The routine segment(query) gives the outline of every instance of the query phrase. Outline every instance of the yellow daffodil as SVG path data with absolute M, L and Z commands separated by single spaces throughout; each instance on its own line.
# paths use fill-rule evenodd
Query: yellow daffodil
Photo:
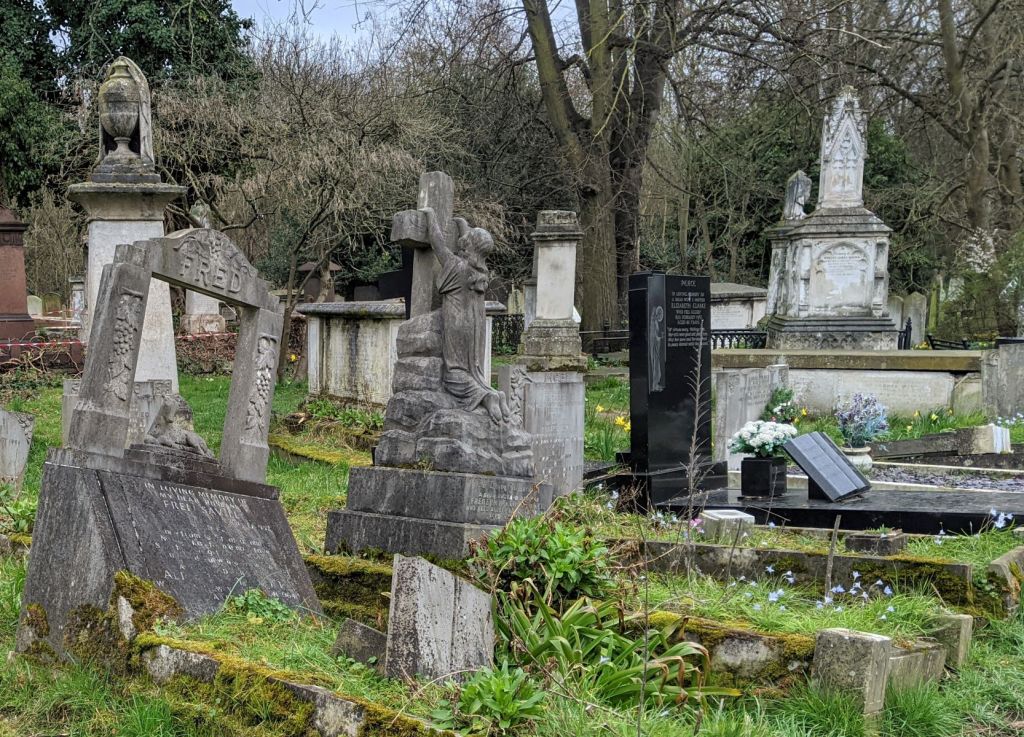
M 808 416 L 808 411 L 806 407 L 803 407 L 801 411 L 801 416 L 805 417 Z
M 795 419 L 794 417 L 793 424 L 795 425 L 799 424 L 800 419 L 801 418 L 797 417 Z
M 931 421 L 937 421 L 939 418 L 937 414 L 933 413 L 930 416 Z
M 913 426 L 911 425 L 907 425 L 906 427 L 906 431 L 908 432 L 912 432 L 913 428 Z
M 298 355 L 293 353 L 289 355 L 289 358 L 290 362 L 296 362 L 298 359 Z
M 597 404 L 595 408 L 595 412 L 601 413 L 605 411 L 605 409 L 601 404 Z
M 624 430 L 628 433 L 631 432 L 631 421 L 627 421 L 624 426 Z
M 624 416 L 620 415 L 615 418 L 614 423 L 617 426 L 621 427 L 625 427 L 626 421 Z
M 919 418 L 920 416 L 920 412 L 917 410 L 916 409 L 913 415 L 915 418 Z

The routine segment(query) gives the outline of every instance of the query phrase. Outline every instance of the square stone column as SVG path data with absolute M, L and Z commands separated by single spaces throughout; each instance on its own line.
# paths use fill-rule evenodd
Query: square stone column
M 86 307 L 81 334 L 84 342 L 88 343 L 96 316 L 96 308 L 103 266 L 112 263 L 117 245 L 164 236 L 163 216 L 166 206 L 184 193 L 185 187 L 146 182 L 97 182 L 93 181 L 69 186 L 69 197 L 83 206 L 88 214 L 88 258 L 86 280 Z M 166 282 L 152 280 L 150 284 L 136 375 L 138 381 L 159 380 L 170 381 L 174 392 L 178 391 L 178 381 L 169 288 Z
M 522 417 L 524 429 L 533 437 L 535 480 L 552 483 L 554 495 L 564 495 L 574 490 L 582 479 L 584 470 L 584 409 L 585 395 L 582 375 L 586 368 L 586 356 L 582 353 L 579 327 L 573 318 L 574 304 L 576 249 L 582 235 L 575 211 L 543 211 L 538 214 L 537 228 L 534 234 L 534 276 L 526 285 L 527 321 L 520 347 L 520 354 L 513 365 L 501 368 L 500 384 L 508 397 L 512 411 Z
M 35 331 L 35 323 L 27 311 L 27 295 L 23 245 L 23 234 L 27 227 L 24 223 L 18 221 L 13 212 L 5 207 L 0 206 L 0 340 L 19 340 L 33 335 Z

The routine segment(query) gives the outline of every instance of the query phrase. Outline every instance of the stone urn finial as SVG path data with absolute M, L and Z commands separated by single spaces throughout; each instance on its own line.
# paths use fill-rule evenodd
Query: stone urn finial
M 106 79 L 100 87 L 98 97 L 100 120 L 103 130 L 116 142 L 116 148 L 108 153 L 104 160 L 112 158 L 121 160 L 139 157 L 139 153 L 131 150 L 130 146 L 131 138 L 139 122 L 141 103 L 141 92 L 135 79 L 131 75 L 126 61 L 122 56 L 113 63 Z

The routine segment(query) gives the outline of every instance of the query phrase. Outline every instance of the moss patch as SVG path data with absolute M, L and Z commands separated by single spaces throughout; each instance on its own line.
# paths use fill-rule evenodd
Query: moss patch
M 116 610 L 117 597 L 124 597 L 135 610 L 131 621 L 139 632 L 150 630 L 159 619 L 179 619 L 185 612 L 174 598 L 158 589 L 152 582 L 140 578 L 125 570 L 115 573 L 111 606 Z
M 371 465 L 372 460 L 367 451 L 348 449 L 329 449 L 317 444 L 301 442 L 292 436 L 284 433 L 274 433 L 269 436 L 268 443 L 271 447 L 279 449 L 287 454 L 306 460 L 311 460 L 332 465 L 359 466 Z
M 321 556 L 317 555 L 304 558 L 315 589 L 327 613 L 333 617 L 350 617 L 365 624 L 379 628 L 387 626 L 388 600 L 386 595 L 391 589 L 392 567 L 375 562 L 344 556 Z

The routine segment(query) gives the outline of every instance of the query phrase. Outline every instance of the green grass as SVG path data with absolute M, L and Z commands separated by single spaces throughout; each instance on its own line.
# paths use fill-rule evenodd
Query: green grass
M 609 377 L 587 385 L 586 389 L 584 427 L 584 451 L 586 459 L 614 462 L 617 452 L 629 449 L 630 443 L 629 426 L 629 384 L 615 377 Z
M 969 563 L 982 573 L 993 560 L 1018 547 L 1024 546 L 1024 538 L 1014 535 L 1010 529 L 997 530 L 991 528 L 981 533 L 973 535 L 945 535 L 921 538 L 911 538 L 906 550 L 907 555 Z
M 295 618 L 288 621 L 265 620 L 227 608 L 218 614 L 184 626 L 165 624 L 159 626 L 159 634 L 175 639 L 200 643 L 213 649 L 215 655 L 226 655 L 260 665 L 271 670 L 290 672 L 343 694 L 373 701 L 410 715 L 426 719 L 439 704 L 443 689 L 436 686 L 428 686 L 416 690 L 413 697 L 402 682 L 378 676 L 372 668 L 343 657 L 335 657 L 330 654 L 340 623 L 329 619 Z
M 942 611 L 938 601 L 925 591 L 901 590 L 893 583 L 891 596 L 884 595 L 882 586 L 872 587 L 875 581 L 861 582 L 864 587 L 871 587 L 868 600 L 848 593 L 834 593 L 827 604 L 816 588 L 786 581 L 783 570 L 764 574 L 755 581 L 744 579 L 723 582 L 698 574 L 675 576 L 652 574 L 648 582 L 636 583 L 631 601 L 635 607 L 679 612 L 742 628 L 750 628 L 770 632 L 813 635 L 822 629 L 840 627 L 886 635 L 899 640 L 908 640 L 930 633 L 933 621 Z M 848 590 L 854 586 L 855 580 L 834 581 Z

